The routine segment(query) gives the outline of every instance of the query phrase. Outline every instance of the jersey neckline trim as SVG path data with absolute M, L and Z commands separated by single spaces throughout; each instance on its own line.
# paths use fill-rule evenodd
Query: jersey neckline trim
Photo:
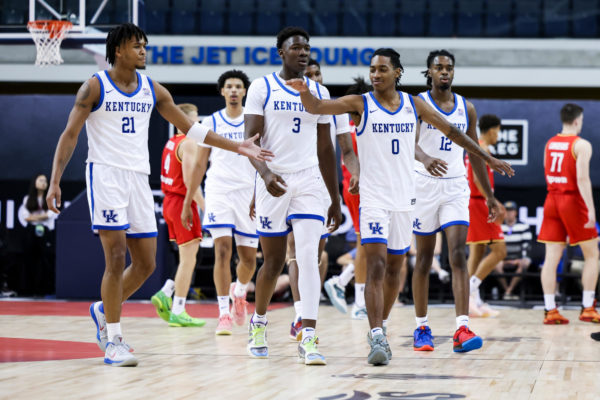
M 380 109 L 390 115 L 394 115 L 398 113 L 403 108 L 404 102 L 404 97 L 400 91 L 397 91 L 401 101 L 400 104 L 397 109 L 393 112 L 390 111 L 384 107 L 378 102 L 373 93 L 374 92 L 369 92 L 369 94 L 372 99 L 378 107 Z
M 140 90 L 142 86 L 142 81 L 141 76 L 136 70 L 137 81 L 138 79 L 138 85 L 135 91 L 131 93 L 126 93 L 119 89 L 116 85 L 112 80 L 108 72 L 108 70 L 104 70 L 105 74 L 109 82 L 118 92 L 127 97 L 132 97 L 136 95 Z
M 273 72 L 272 75 L 280 87 L 288 93 L 294 96 L 300 96 L 300 94 L 299 92 L 295 92 L 285 86 L 280 80 L 276 72 Z
M 231 126 L 235 127 L 239 127 L 243 125 L 245 123 L 242 117 L 242 120 L 243 121 L 238 124 L 237 125 L 232 122 L 231 122 L 223 115 L 222 111 L 226 109 L 224 109 L 218 111 L 218 114 L 224 122 Z M 242 112 L 242 116 L 243 117 L 243 113 Z
M 449 112 L 445 112 L 444 110 L 440 108 L 432 97 L 430 91 L 431 90 L 427 90 L 427 95 L 429 98 L 434 107 L 441 113 L 447 116 L 449 116 L 453 114 L 456 110 L 458 106 L 457 98 L 456 97 L 456 93 L 452 93 L 454 97 L 454 106 L 453 110 Z

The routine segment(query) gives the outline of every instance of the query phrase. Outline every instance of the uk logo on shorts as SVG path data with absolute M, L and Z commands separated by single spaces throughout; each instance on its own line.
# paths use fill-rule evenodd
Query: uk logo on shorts
M 261 225 L 262 223 L 262 229 L 272 229 L 271 225 L 272 221 L 267 217 L 262 217 L 261 215 L 260 220 Z
M 377 234 L 382 235 L 383 233 L 382 231 L 383 227 L 379 225 L 381 224 L 378 222 L 374 222 L 376 223 L 370 222 L 369 225 L 369 229 L 371 229 L 372 233 L 373 234 Z
M 215 222 L 216 218 L 214 214 L 215 213 L 209 213 L 208 216 L 209 222 Z
M 418 218 L 413 221 L 413 229 L 415 229 L 420 230 L 421 228 L 421 223 Z
M 106 223 L 115 223 L 119 222 L 117 220 L 118 214 L 114 213 L 114 210 L 103 210 L 102 214 L 105 219 Z

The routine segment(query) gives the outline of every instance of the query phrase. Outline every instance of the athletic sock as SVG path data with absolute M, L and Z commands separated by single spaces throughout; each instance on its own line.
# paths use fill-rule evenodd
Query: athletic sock
M 234 288 L 234 293 L 233 293 L 235 297 L 243 297 L 246 293 L 248 283 L 244 284 L 239 281 L 239 279 L 237 279 Z
M 481 300 L 479 288 L 482 281 L 474 275 L 470 278 L 470 295 L 472 295 L 476 300 L 476 304 L 478 307 L 482 305 L 483 301 Z
M 222 316 L 230 313 L 229 308 L 229 296 L 217 296 L 219 309 L 219 315 Z
M 185 309 L 185 305 L 186 299 L 185 297 L 181 297 L 175 296 L 174 299 L 172 307 L 172 313 L 176 315 L 178 315 L 182 313 Z
M 295 301 L 294 304 L 295 314 L 294 323 L 297 323 L 300 319 L 301 321 L 302 309 L 302 302 L 300 301 Z
M 169 279 L 167 279 L 161 290 L 167 297 L 171 297 L 173 295 L 174 291 L 175 284 L 173 280 Z
M 106 326 L 107 331 L 108 339 L 110 342 L 116 336 L 122 336 L 120 321 L 116 323 L 107 323 Z
M 583 293 L 582 304 L 584 308 L 588 308 L 593 306 L 594 305 L 594 301 L 595 291 L 588 291 L 584 290 Z
M 365 288 L 365 283 L 355 283 L 355 303 L 357 307 L 364 308 L 365 306 L 365 300 L 364 296 Z
M 259 323 L 265 325 L 267 324 L 267 320 L 266 315 L 260 315 L 255 312 L 252 316 L 250 322 L 253 324 Z
M 461 315 L 456 317 L 456 322 L 457 328 L 458 330 L 461 326 L 465 326 L 468 327 L 469 318 L 468 315 Z
M 428 326 L 428 315 L 423 316 L 425 317 L 415 317 L 416 323 L 418 328 L 422 326 Z
M 338 279 L 339 284 L 343 287 L 347 286 L 354 276 L 354 272 L 355 266 L 351 263 L 345 268 L 339 276 Z
M 302 343 L 306 343 L 309 339 L 312 339 L 315 335 L 315 329 L 311 327 L 307 327 L 302 329 Z
M 553 294 L 544 294 L 544 299 L 545 309 L 549 311 L 556 308 L 555 299 L 555 295 Z
M 380 327 L 376 327 L 372 329 L 371 330 L 371 338 L 372 338 L 379 334 L 382 335 L 383 335 L 383 329 Z

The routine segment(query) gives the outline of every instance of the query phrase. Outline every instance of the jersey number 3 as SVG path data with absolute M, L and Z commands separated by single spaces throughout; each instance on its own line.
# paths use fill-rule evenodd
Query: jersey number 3
M 123 124 L 122 125 L 122 133 L 136 133 L 135 130 L 134 121 L 134 117 L 123 117 L 122 120 Z
M 294 126 L 292 130 L 293 133 L 299 133 L 300 131 L 300 129 L 301 119 L 297 117 L 295 118 L 293 118 L 294 124 Z

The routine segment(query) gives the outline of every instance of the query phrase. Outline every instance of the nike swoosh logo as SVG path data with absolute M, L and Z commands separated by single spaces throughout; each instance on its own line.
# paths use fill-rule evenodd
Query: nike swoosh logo
M 375 110 L 370 110 L 369 113 L 372 113 L 378 111 L 377 109 Z
M 275 92 L 281 90 L 279 89 L 274 89 L 271 91 Z
M 115 90 L 113 89 L 111 90 L 107 90 L 106 93 L 109 93 Z

